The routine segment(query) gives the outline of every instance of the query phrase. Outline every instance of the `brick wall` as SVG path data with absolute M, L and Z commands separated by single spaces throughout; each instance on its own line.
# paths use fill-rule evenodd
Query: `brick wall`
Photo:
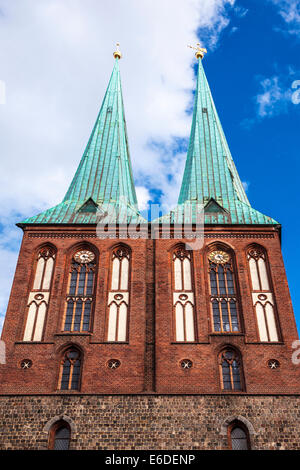
M 125 240 L 132 250 L 132 262 L 130 294 L 129 341 L 125 344 L 111 344 L 105 342 L 105 328 L 107 316 L 108 277 L 111 250 L 119 241 L 115 239 L 100 240 L 96 236 L 95 229 L 90 227 L 32 227 L 25 231 L 4 326 L 2 338 L 6 342 L 7 365 L 0 365 L 0 393 L 55 393 L 57 389 L 58 369 L 63 348 L 69 344 L 76 344 L 83 352 L 83 362 L 81 388 L 81 393 L 139 393 L 155 391 L 159 393 L 220 393 L 219 369 L 217 359 L 220 349 L 225 345 L 235 346 L 241 353 L 244 372 L 245 391 L 249 393 L 300 393 L 300 367 L 292 363 L 292 344 L 298 337 L 282 256 L 278 229 L 273 227 L 224 227 L 206 229 L 203 248 L 192 252 L 194 268 L 196 335 L 196 342 L 184 344 L 175 343 L 171 278 L 171 251 L 180 240 L 168 239 Z M 213 334 L 209 298 L 209 289 L 206 259 L 208 249 L 215 243 L 233 250 L 236 261 L 243 329 L 239 334 Z M 82 246 L 92 246 L 99 254 L 99 266 L 97 272 L 96 298 L 92 332 L 87 334 L 63 333 L 61 328 L 66 296 L 66 287 L 72 254 Z M 246 256 L 247 247 L 254 242 L 264 247 L 268 254 L 275 297 L 277 303 L 280 339 L 278 343 L 260 343 L 258 335 L 251 295 L 249 271 Z M 27 311 L 26 306 L 32 278 L 32 267 L 35 254 L 43 243 L 52 243 L 57 251 L 56 262 L 43 341 L 39 343 L 26 343 L 22 341 Z M 116 370 L 108 370 L 107 363 L 109 359 L 119 359 L 122 365 Z M 180 361 L 188 358 L 194 363 L 191 370 L 181 370 Z M 30 370 L 22 370 L 20 364 L 23 359 L 30 359 L 34 362 Z M 277 359 L 280 363 L 280 369 L 269 370 L 268 359 Z
M 125 344 L 105 343 L 105 328 L 107 312 L 108 278 L 111 250 L 119 240 L 113 239 L 99 240 L 93 227 L 33 227 L 25 231 L 12 289 L 2 336 L 6 346 L 6 364 L 0 364 L 0 449 L 38 449 L 47 448 L 49 425 L 63 415 L 72 425 L 72 449 L 218 449 L 227 448 L 226 420 L 238 417 L 250 424 L 252 447 L 257 449 L 300 448 L 299 414 L 300 410 L 300 367 L 292 362 L 292 344 L 298 337 L 281 251 L 279 233 L 276 227 L 224 227 L 206 228 L 203 248 L 193 252 L 193 281 L 195 289 L 196 342 L 183 344 L 174 342 L 174 334 L 171 273 L 171 251 L 180 240 L 168 239 L 125 240 L 132 252 L 130 295 L 129 339 Z M 243 328 L 239 334 L 213 334 L 209 298 L 207 254 L 212 245 L 231 249 L 235 256 Z M 99 254 L 95 307 L 92 330 L 89 334 L 63 333 L 61 327 L 69 268 L 74 250 L 92 245 Z M 261 245 L 268 253 L 273 287 L 278 311 L 279 343 L 260 343 L 251 297 L 250 279 L 246 256 L 247 249 L 253 242 Z M 36 343 L 22 342 L 27 310 L 26 306 L 32 279 L 32 267 L 35 254 L 43 243 L 52 243 L 57 250 L 56 263 L 43 341 Z M 220 351 L 226 344 L 238 348 L 243 361 L 244 393 L 222 393 L 217 358 Z M 71 343 L 77 345 L 83 353 L 82 373 L 80 391 L 66 394 L 57 391 L 59 365 L 63 348 Z M 119 359 L 122 365 L 114 371 L 107 368 L 108 359 Z M 181 359 L 189 359 L 194 363 L 191 369 L 183 370 L 180 366 Z M 280 368 L 273 370 L 268 367 L 268 359 L 278 359 Z M 23 359 L 32 359 L 32 368 L 23 370 L 20 366 Z
M 252 449 L 300 449 L 300 396 L 190 396 L 151 395 L 137 396 L 69 396 L 13 396 L 0 398 L 0 449 L 47 449 L 48 443 L 49 429 L 56 419 L 63 417 L 71 424 L 71 449 L 157 450 L 170 449 L 179 450 L 200 449 L 227 449 L 228 445 L 226 432 L 227 426 L 235 417 L 245 422 L 249 430 Z

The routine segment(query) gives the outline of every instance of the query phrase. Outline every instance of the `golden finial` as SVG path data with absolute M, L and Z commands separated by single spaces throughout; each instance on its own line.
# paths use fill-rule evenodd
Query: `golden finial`
M 200 47 L 200 43 L 197 43 L 197 47 L 195 47 L 188 45 L 189 48 L 196 50 L 196 51 L 195 55 L 197 59 L 201 58 L 202 60 L 204 56 L 207 52 L 207 49 L 205 48 Z
M 121 59 L 122 57 L 122 55 L 119 48 L 120 44 L 118 43 L 116 43 L 117 50 L 116 48 L 116 50 L 113 54 L 114 58 L 117 59 L 115 58 Z

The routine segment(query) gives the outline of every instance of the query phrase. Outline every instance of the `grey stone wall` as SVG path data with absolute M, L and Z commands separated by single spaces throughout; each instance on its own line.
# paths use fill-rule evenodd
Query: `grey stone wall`
M 300 396 L 284 396 L 208 395 L 204 396 L 154 395 L 91 396 L 85 395 L 47 396 L 0 396 L 0 449 L 47 449 L 49 432 L 53 424 L 63 417 L 71 425 L 71 449 L 140 450 L 182 450 L 227 449 L 227 425 L 235 419 L 242 421 L 248 427 L 252 449 L 300 449 Z

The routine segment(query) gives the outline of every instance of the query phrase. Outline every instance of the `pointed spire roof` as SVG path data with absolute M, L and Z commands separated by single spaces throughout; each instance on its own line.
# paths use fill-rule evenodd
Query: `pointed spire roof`
M 175 223 L 182 223 L 183 205 L 190 204 L 204 204 L 205 224 L 278 224 L 275 220 L 262 214 L 251 207 L 248 199 L 232 158 L 215 106 L 208 82 L 203 68 L 202 61 L 205 50 L 198 47 L 196 55 L 198 62 L 198 74 L 191 132 L 184 174 L 178 202 L 178 207 L 165 217 Z
M 119 66 L 121 54 L 118 48 L 114 54 L 115 63 L 102 105 L 87 145 L 77 170 L 68 190 L 62 202 L 56 206 L 34 217 L 26 219 L 22 224 L 80 224 L 97 223 L 97 209 L 105 213 L 111 208 L 112 212 L 111 218 L 106 218 L 105 223 L 114 222 L 116 217 L 118 223 L 145 222 L 141 217 L 138 210 L 129 151 Z

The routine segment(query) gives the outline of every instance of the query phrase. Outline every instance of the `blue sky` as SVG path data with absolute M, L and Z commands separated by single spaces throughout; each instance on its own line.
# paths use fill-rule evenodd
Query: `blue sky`
M 13 0 L 9 2 L 0 0 L 0 83 L 5 83 L 6 95 L 5 104 L 0 104 L 1 173 L 0 178 L 0 254 L 6 261 L 6 271 L 0 274 L 0 319 L 5 313 L 22 233 L 13 224 L 59 202 L 65 193 L 79 161 L 101 103 L 113 65 L 112 52 L 115 41 L 120 41 L 125 56 L 120 64 L 131 155 L 139 202 L 142 209 L 148 200 L 160 200 L 166 209 L 176 204 L 181 182 L 191 121 L 191 108 L 195 81 L 193 52 L 185 46 L 200 40 L 208 49 L 204 65 L 219 115 L 240 176 L 247 189 L 247 194 L 253 207 L 279 221 L 283 225 L 282 247 L 298 328 L 300 324 L 300 294 L 297 288 L 295 254 L 299 229 L 298 205 L 299 143 L 300 104 L 292 85 L 300 79 L 300 0 L 186 0 L 184 8 L 180 0 L 149 1 L 128 0 L 125 5 L 119 0 L 110 5 L 105 0 Z

